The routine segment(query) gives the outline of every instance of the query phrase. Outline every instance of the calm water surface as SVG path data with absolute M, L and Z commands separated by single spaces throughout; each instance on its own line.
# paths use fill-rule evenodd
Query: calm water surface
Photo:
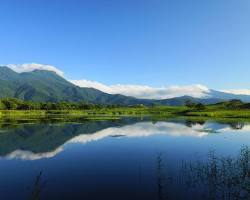
M 229 122 L 203 121 L 193 121 L 181 119 L 153 122 L 149 120 L 135 119 L 123 119 L 115 121 L 98 121 L 58 123 L 53 122 L 31 123 L 2 122 L 0 126 L 0 199 L 12 200 L 44 199 L 48 200 L 63 199 L 112 200 L 159 199 L 250 199 L 250 154 L 248 148 L 250 144 L 250 124 L 233 120 Z

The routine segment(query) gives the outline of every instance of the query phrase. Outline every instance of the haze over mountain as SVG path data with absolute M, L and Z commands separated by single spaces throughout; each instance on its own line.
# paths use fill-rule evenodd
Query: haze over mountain
M 78 102 L 82 101 L 99 104 L 112 104 L 131 105 L 140 104 L 149 105 L 153 104 L 168 105 L 183 105 L 187 99 L 189 99 L 195 102 L 200 102 L 205 104 L 214 103 L 226 100 L 235 99 L 239 99 L 246 102 L 250 102 L 250 95 L 237 95 L 218 91 L 209 89 L 202 90 L 203 96 L 199 98 L 185 95 L 166 99 L 140 99 L 119 94 L 109 94 L 94 88 L 86 87 L 80 87 L 67 80 L 57 73 L 50 70 L 36 70 L 18 73 L 7 67 L 0 67 L 0 98 L 18 98 L 23 100 L 52 102 L 65 101 Z

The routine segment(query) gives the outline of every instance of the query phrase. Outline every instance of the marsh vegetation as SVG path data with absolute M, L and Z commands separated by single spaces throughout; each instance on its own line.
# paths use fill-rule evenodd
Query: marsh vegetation
M 177 199 L 186 197 L 187 198 L 201 199 L 220 200 L 246 200 L 250 199 L 250 150 L 248 146 L 242 146 L 239 152 L 236 156 L 222 156 L 218 155 L 213 151 L 209 151 L 207 155 L 203 159 L 191 160 L 189 161 L 183 160 L 179 169 L 175 174 L 171 174 L 166 163 L 164 166 L 164 159 L 163 154 L 158 154 L 156 158 L 156 168 L 157 170 L 156 181 L 158 193 L 158 199 Z M 178 193 L 173 189 L 179 187 Z
M 86 120 L 104 120 L 109 119 L 113 120 L 122 117 L 151 117 L 157 119 L 163 119 L 177 117 L 186 117 L 199 119 L 203 120 L 211 118 L 212 119 L 233 119 L 233 118 L 250 120 L 250 103 L 244 103 L 238 100 L 231 100 L 231 101 L 208 105 L 204 105 L 199 103 L 187 102 L 182 106 L 165 106 L 153 105 L 149 106 L 139 105 L 130 106 L 112 105 L 103 105 L 89 104 L 85 102 L 75 103 L 66 102 L 50 103 L 43 103 L 23 101 L 16 99 L 2 99 L 0 102 L 0 118 L 13 118 L 17 119 L 30 118 L 70 118 L 81 117 Z

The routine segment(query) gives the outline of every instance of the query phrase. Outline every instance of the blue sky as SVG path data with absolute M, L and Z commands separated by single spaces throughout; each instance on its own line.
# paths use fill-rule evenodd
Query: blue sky
M 52 65 L 62 70 L 67 78 L 76 80 L 81 79 L 94 80 L 108 85 L 121 84 L 148 85 L 154 87 L 177 85 L 184 85 L 201 84 L 213 89 L 223 89 L 250 88 L 250 0 L 244 0 L 21 0 L 0 0 L 0 64 L 40 63 Z

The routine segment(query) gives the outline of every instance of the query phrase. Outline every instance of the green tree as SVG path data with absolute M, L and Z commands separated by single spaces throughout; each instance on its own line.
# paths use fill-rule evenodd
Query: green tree
M 190 109 L 193 109 L 195 107 L 196 103 L 195 103 L 189 99 L 185 101 L 185 105 Z
M 1 102 L 3 101 L 0 101 L 0 110 L 2 110 L 6 109 L 5 105 Z
M 194 106 L 195 110 L 201 111 L 199 110 L 205 110 L 206 107 L 204 107 L 206 106 L 201 103 L 199 103 Z
M 11 110 L 16 110 L 18 108 L 19 102 L 18 100 L 14 99 L 3 99 L 2 102 L 4 105 L 6 109 Z

